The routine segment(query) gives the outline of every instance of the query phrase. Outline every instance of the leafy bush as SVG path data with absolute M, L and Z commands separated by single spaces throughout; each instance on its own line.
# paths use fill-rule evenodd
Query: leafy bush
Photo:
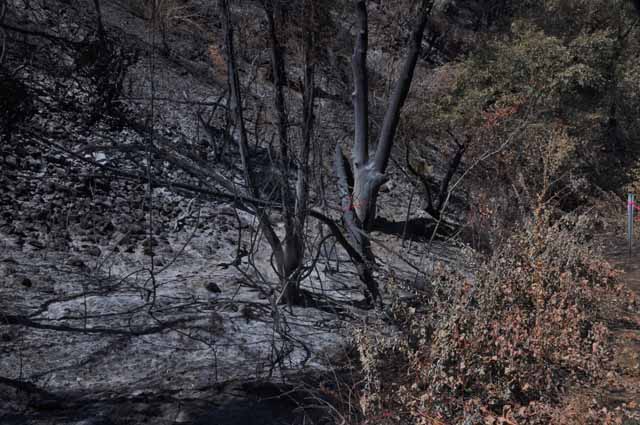
M 482 203 L 483 190 L 516 200 L 497 212 L 505 217 L 497 217 L 498 229 L 504 229 L 531 213 L 540 196 L 545 202 L 553 198 L 564 211 L 571 211 L 586 202 L 586 198 L 601 188 L 618 191 L 629 181 L 625 169 L 636 156 L 638 148 L 634 142 L 640 133 L 638 122 L 638 74 L 636 14 L 630 2 L 620 1 L 529 0 L 514 5 L 510 29 L 485 35 L 467 56 L 439 67 L 423 79 L 417 78 L 407 105 L 408 114 L 403 118 L 401 135 L 417 154 L 432 163 L 436 160 L 426 146 L 431 140 L 449 140 L 451 133 L 467 144 L 463 167 L 468 174 L 460 187 L 469 191 L 469 205 Z M 495 235 L 495 228 L 487 228 L 481 233 Z
M 420 424 L 455 423 L 505 423 L 532 424 L 567 423 L 556 418 L 575 414 L 577 400 L 563 400 L 564 391 L 574 385 L 595 385 L 609 370 L 610 344 L 603 312 L 623 293 L 616 281 L 616 271 L 592 249 L 582 244 L 576 234 L 582 231 L 581 220 L 559 220 L 551 225 L 551 214 L 537 209 L 535 216 L 524 230 L 517 233 L 476 272 L 474 279 L 468 279 L 442 268 L 436 273 L 432 296 L 424 296 L 420 303 L 423 311 L 398 304 L 393 312 L 403 331 L 396 339 L 381 340 L 379 331 L 370 332 L 370 337 L 357 336 L 367 383 L 362 394 L 370 417 L 388 417 L 392 424 L 402 420 Z M 391 370 L 397 378 L 393 379 L 387 375 Z

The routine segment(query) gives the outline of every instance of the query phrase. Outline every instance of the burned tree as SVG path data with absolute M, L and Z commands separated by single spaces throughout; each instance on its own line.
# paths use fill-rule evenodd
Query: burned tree
M 274 94 L 275 123 L 279 149 L 276 165 L 278 171 L 279 207 L 283 215 L 285 234 L 283 239 L 279 238 L 265 209 L 254 175 L 254 167 L 249 157 L 248 138 L 243 116 L 242 101 L 228 0 L 220 0 L 225 38 L 225 52 L 231 96 L 231 113 L 239 133 L 238 140 L 242 171 L 248 197 L 259 202 L 250 202 L 257 215 L 261 229 L 273 252 L 274 268 L 280 280 L 281 293 L 278 299 L 293 303 L 300 302 L 299 283 L 304 261 L 304 227 L 307 217 L 311 215 L 329 226 L 332 233 L 351 258 L 366 289 L 365 294 L 367 302 L 380 301 L 380 295 L 373 274 L 373 258 L 367 234 L 375 220 L 377 195 L 381 185 L 388 179 L 385 175 L 402 109 L 408 94 L 422 46 L 422 41 L 428 19 L 433 5 L 431 1 L 423 0 L 419 4 L 417 17 L 411 32 L 408 52 L 387 107 L 375 152 L 369 156 L 369 85 L 366 65 L 368 29 L 366 1 L 356 1 L 357 35 L 352 61 L 352 67 L 355 89 L 353 94 L 355 139 L 351 164 L 346 159 L 340 147 L 336 147 L 336 166 L 343 223 L 347 229 L 347 239 L 331 219 L 307 207 L 309 162 L 314 119 L 313 108 L 315 93 L 312 51 L 314 43 L 314 6 L 309 2 L 303 2 L 304 86 L 302 92 L 302 135 L 299 146 L 292 146 L 284 90 L 288 85 L 284 62 L 283 49 L 278 38 L 279 19 L 284 13 L 282 4 L 275 0 L 263 0 L 262 5 L 266 16 Z M 295 184 L 288 181 L 295 171 Z
M 282 241 L 278 236 L 264 206 L 257 202 L 253 203 L 262 231 L 273 252 L 275 268 L 280 281 L 281 291 L 276 301 L 285 301 L 291 304 L 300 302 L 299 285 L 305 252 L 304 229 L 307 216 L 308 182 L 309 159 L 314 120 L 313 109 L 315 92 L 314 83 L 314 65 L 311 56 L 313 37 L 309 22 L 304 23 L 309 30 L 305 32 L 304 43 L 304 86 L 302 103 L 303 123 L 302 139 L 297 158 L 290 148 L 284 94 L 285 77 L 283 56 L 277 35 L 276 21 L 279 5 L 277 1 L 265 0 L 263 4 L 268 24 L 269 37 L 271 44 L 271 61 L 275 90 L 275 106 L 277 114 L 277 126 L 280 148 L 278 161 L 281 210 L 284 218 L 285 235 Z M 228 0 L 220 0 L 220 7 L 223 17 L 223 28 L 225 35 L 225 58 L 227 63 L 230 89 L 232 100 L 232 111 L 239 133 L 238 142 L 244 181 L 250 196 L 257 200 L 261 198 L 249 156 L 247 131 L 245 127 L 242 108 L 242 97 L 236 60 L 234 52 L 233 33 Z M 303 15 L 305 20 L 312 20 L 312 6 L 305 1 Z M 288 178 L 294 164 L 297 168 L 295 185 L 290 185 Z
M 464 141 L 460 141 L 453 133 L 450 133 L 456 145 L 454 153 L 449 161 L 446 173 L 439 183 L 437 193 L 434 197 L 431 186 L 436 184 L 431 176 L 422 172 L 412 165 L 409 156 L 409 147 L 407 146 L 405 153 L 405 164 L 410 173 L 420 181 L 424 194 L 426 204 L 424 210 L 437 220 L 441 218 L 446 205 L 446 200 L 449 193 L 449 187 L 452 179 L 462 163 L 462 159 L 468 146 L 470 137 L 467 137 Z
M 379 297 L 377 285 L 373 279 L 371 268 L 373 257 L 369 244 L 367 233 L 371 228 L 376 215 L 376 203 L 379 189 L 388 179 L 385 175 L 402 109 L 408 94 L 413 78 L 414 72 L 422 47 L 422 41 L 429 15 L 434 3 L 428 0 L 422 0 L 419 6 L 417 18 L 410 36 L 409 48 L 386 110 L 376 149 L 373 155 L 369 155 L 369 105 L 368 94 L 369 86 L 366 62 L 368 47 L 368 28 L 367 5 L 365 0 L 358 0 L 356 4 L 357 35 L 352 60 L 354 91 L 352 95 L 354 110 L 354 143 L 350 166 L 340 147 L 336 146 L 336 173 L 338 177 L 344 223 L 353 242 L 364 261 L 358 268 L 360 276 L 374 299 Z

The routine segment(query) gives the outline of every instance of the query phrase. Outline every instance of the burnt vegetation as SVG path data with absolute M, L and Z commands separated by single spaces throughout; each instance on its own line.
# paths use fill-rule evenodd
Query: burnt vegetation
M 0 0 L 0 423 L 79 423 L 360 424 L 640 424 L 637 344 L 639 320 L 636 289 L 607 259 L 619 258 L 599 245 L 623 235 L 620 217 L 625 195 L 639 187 L 640 10 L 636 1 L 531 0 L 527 1 L 219 0 Z

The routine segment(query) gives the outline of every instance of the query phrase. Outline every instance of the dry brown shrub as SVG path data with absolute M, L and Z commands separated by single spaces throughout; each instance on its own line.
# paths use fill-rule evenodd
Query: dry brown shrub
M 209 56 L 211 60 L 216 76 L 222 79 L 226 79 L 228 74 L 227 67 L 222 50 L 216 46 L 210 43 L 208 50 Z
M 605 408 L 597 406 L 592 397 L 584 394 L 579 394 L 569 398 L 564 405 L 553 412 L 550 423 L 568 425 L 611 425 L 624 424 L 618 412 L 611 411 Z
M 517 233 L 478 270 L 473 280 L 466 279 L 454 272 L 442 268 L 435 274 L 433 296 L 423 299 L 418 310 L 399 305 L 393 311 L 404 334 L 393 342 L 367 341 L 359 347 L 364 364 L 376 366 L 365 370 L 393 371 L 399 384 L 394 387 L 387 372 L 368 379 L 381 384 L 366 387 L 363 396 L 368 402 L 369 418 L 387 414 L 397 419 L 391 423 L 442 424 L 541 424 L 556 423 L 613 424 L 617 417 L 594 406 L 584 407 L 578 399 L 566 401 L 563 396 L 569 388 L 595 386 L 611 369 L 611 344 L 603 310 L 621 298 L 622 288 L 617 282 L 617 272 L 593 249 L 583 243 L 583 238 L 575 236 L 586 227 L 580 220 L 558 220 L 552 225 L 550 214 L 539 208 L 525 229 Z
M 194 13 L 188 0 L 128 0 L 127 4 L 130 10 L 150 21 L 155 21 L 158 26 L 164 31 L 180 26 L 193 29 L 201 30 L 205 29 L 200 24 L 200 17 Z

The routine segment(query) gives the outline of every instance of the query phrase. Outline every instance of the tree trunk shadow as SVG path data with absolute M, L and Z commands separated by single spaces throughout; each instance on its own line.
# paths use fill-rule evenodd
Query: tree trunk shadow
M 352 300 L 348 301 L 340 300 L 335 300 L 326 295 L 313 293 L 305 289 L 300 289 L 300 296 L 293 305 L 298 307 L 309 308 L 313 308 L 325 312 L 336 315 L 342 319 L 355 319 L 349 308 L 356 308 L 362 310 L 369 310 L 373 308 L 373 304 L 372 304 L 366 300 Z
M 426 241 L 430 239 L 437 226 L 435 239 L 442 240 L 454 234 L 456 228 L 453 224 L 443 221 L 438 225 L 436 220 L 424 217 L 418 218 L 413 218 L 406 221 L 390 221 L 383 217 L 378 217 L 373 224 L 372 230 L 381 232 L 385 234 L 392 235 L 418 241 Z

